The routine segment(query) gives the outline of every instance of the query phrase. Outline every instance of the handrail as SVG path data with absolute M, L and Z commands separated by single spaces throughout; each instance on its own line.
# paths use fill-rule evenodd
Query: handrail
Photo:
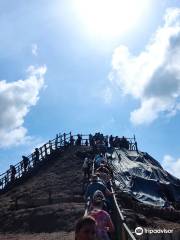
M 123 215 L 121 210 L 120 209 L 116 199 L 115 194 L 113 190 L 113 185 L 111 180 L 110 179 L 111 190 L 113 193 L 113 197 L 114 203 L 118 213 L 119 217 L 120 217 L 121 225 L 122 227 L 123 225 L 124 229 L 128 235 L 132 240 L 136 240 L 136 239 L 129 228 L 125 222 L 125 219 Z M 124 240 L 124 238 L 127 239 L 124 237 L 122 235 L 122 239 Z
M 93 159 L 92 171 L 92 175 L 94 175 L 95 171 L 95 160 Z
M 123 225 L 126 231 L 132 240 L 136 240 L 136 239 L 128 227 L 126 223 L 123 223 Z
M 71 135 L 71 131 L 70 133 L 61 135 L 62 134 L 57 134 L 55 139 L 51 140 L 50 140 L 38 149 L 37 147 L 37 154 L 36 156 L 35 152 L 27 156 L 28 162 L 26 168 L 23 166 L 24 164 L 23 160 L 13 166 L 14 172 L 14 174 L 12 174 L 12 170 L 10 169 L 0 175 L 0 190 L 2 190 L 6 188 L 6 186 L 11 185 L 14 181 L 16 179 L 21 178 L 24 174 L 29 172 L 35 168 L 38 165 L 44 161 L 47 157 L 49 155 L 55 150 L 58 149 L 62 149 L 63 146 L 64 148 L 66 144 L 65 144 L 67 140 L 69 140 Z M 83 143 L 83 138 L 82 141 Z
M 90 199 L 89 198 L 86 204 L 84 215 L 85 216 L 89 215 L 88 214 L 88 212 L 90 205 L 91 201 L 90 203 Z
M 130 237 L 131 240 L 136 240 L 136 239 L 129 228 L 125 222 L 125 219 L 121 210 L 120 209 L 116 199 L 115 194 L 113 188 L 112 180 L 110 179 L 111 192 L 113 193 L 113 199 L 116 209 L 117 212 L 120 219 L 121 227 L 122 231 L 121 229 L 121 239 L 123 240 L 127 240 L 128 238 L 127 239 L 126 235 Z M 88 201 L 87 200 L 84 216 L 87 216 L 88 214 L 88 210 L 91 203 L 89 198 Z M 92 173 L 93 175 L 94 173 L 94 162 L 93 160 Z M 105 155 L 106 160 L 107 160 L 107 156 Z

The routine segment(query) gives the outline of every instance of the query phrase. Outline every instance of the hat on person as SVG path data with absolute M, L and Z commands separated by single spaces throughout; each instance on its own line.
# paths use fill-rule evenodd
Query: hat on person
M 104 194 L 99 190 L 98 190 L 94 193 L 93 198 L 93 202 L 103 202 L 101 201 L 105 200 Z

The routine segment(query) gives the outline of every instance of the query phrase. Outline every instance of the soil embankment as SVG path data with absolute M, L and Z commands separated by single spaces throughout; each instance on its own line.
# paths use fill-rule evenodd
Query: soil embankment
M 20 185 L 16 186 L 4 194 L 0 195 L 0 232 L 32 232 L 36 233 L 45 232 L 57 232 L 61 231 L 70 232 L 74 230 L 74 225 L 76 221 L 84 213 L 84 201 L 82 195 L 82 173 L 81 169 L 83 160 L 79 152 L 89 151 L 89 147 L 76 147 L 74 146 L 67 149 L 51 162 L 51 158 L 46 165 L 41 167 L 37 173 Z

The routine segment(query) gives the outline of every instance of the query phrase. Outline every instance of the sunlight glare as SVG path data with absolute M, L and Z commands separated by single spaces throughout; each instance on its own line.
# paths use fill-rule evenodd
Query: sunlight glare
M 147 0 L 76 0 L 75 3 L 76 11 L 84 27 L 89 34 L 93 34 L 94 36 L 109 37 L 113 37 L 121 35 L 133 28 L 139 21 L 142 15 L 148 7 L 147 5 L 149 1 Z

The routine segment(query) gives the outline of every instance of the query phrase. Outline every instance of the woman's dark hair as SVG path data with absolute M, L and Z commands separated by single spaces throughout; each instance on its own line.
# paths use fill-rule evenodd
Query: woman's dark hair
M 96 222 L 94 218 L 90 216 L 85 216 L 81 218 L 77 221 L 75 229 L 75 234 L 79 232 L 83 226 L 90 224 L 92 224 L 96 225 Z

